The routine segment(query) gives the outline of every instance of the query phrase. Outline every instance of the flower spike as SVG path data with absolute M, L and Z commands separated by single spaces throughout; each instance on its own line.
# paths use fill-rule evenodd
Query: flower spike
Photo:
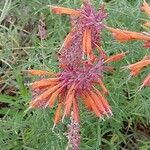
M 69 15 L 71 24 L 71 29 L 69 33 L 66 37 L 58 53 L 59 65 L 61 68 L 61 72 L 57 73 L 52 73 L 47 71 L 39 70 L 29 70 L 30 75 L 37 75 L 40 77 L 39 80 L 32 83 L 30 85 L 32 93 L 32 100 L 30 103 L 30 108 L 47 108 L 52 109 L 56 104 L 56 111 L 54 117 L 54 124 L 53 129 L 61 119 L 63 123 L 63 120 L 71 115 L 71 121 L 70 130 L 68 135 L 69 141 L 73 147 L 77 148 L 74 150 L 78 150 L 80 137 L 75 135 L 79 134 L 79 124 L 80 120 L 79 115 L 80 109 L 79 100 L 81 99 L 85 106 L 89 111 L 94 113 L 98 117 L 104 120 L 104 116 L 108 117 L 112 116 L 112 112 L 108 102 L 105 97 L 109 92 L 104 83 L 103 82 L 103 76 L 105 71 L 109 71 L 113 69 L 110 65 L 111 62 L 118 61 L 124 58 L 127 52 L 123 52 L 110 57 L 106 55 L 105 51 L 102 49 L 101 42 L 101 32 L 103 28 L 106 28 L 112 32 L 116 37 L 120 41 L 126 41 L 134 39 L 138 39 L 147 41 L 150 41 L 150 37 L 140 33 L 125 31 L 108 27 L 103 24 L 103 20 L 105 19 L 107 15 L 104 9 L 104 5 L 101 5 L 98 11 L 94 9 L 92 5 L 89 0 L 84 0 L 82 5 L 80 9 L 76 10 L 73 9 L 55 6 L 50 6 L 53 13 L 60 14 L 65 14 Z M 140 68 L 135 68 L 139 71 L 146 65 L 139 64 Z M 147 57 L 144 61 L 148 65 L 149 61 Z M 74 131 L 76 127 L 77 133 L 72 135 L 72 131 Z M 99 56 L 95 55 L 95 51 L 98 51 L 98 55 Z

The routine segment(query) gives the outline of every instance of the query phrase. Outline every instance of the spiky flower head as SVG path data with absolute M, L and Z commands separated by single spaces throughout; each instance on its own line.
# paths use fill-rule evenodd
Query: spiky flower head
M 94 8 L 88 1 L 85 1 L 79 10 L 74 10 L 69 8 L 57 7 L 52 7 L 53 12 L 60 14 L 68 14 L 72 16 L 71 20 L 72 26 L 71 32 L 67 36 L 59 52 L 59 64 L 62 68 L 61 72 L 54 74 L 46 71 L 38 70 L 30 70 L 29 72 L 34 75 L 46 75 L 47 77 L 38 81 L 33 82 L 31 85 L 31 89 L 33 94 L 33 98 L 30 104 L 30 108 L 52 108 L 57 101 L 57 106 L 56 113 L 54 119 L 54 125 L 59 122 L 61 118 L 64 119 L 64 117 L 69 116 L 71 111 L 73 111 L 73 118 L 76 123 L 79 123 L 79 110 L 78 105 L 80 98 L 87 108 L 101 118 L 104 116 L 108 116 L 108 117 L 112 115 L 111 109 L 104 95 L 109 93 L 103 82 L 103 72 L 105 71 L 112 70 L 112 67 L 109 66 L 110 63 L 122 59 L 126 55 L 126 51 L 108 58 L 105 53 L 100 46 L 99 42 L 100 36 L 99 34 L 104 26 L 102 22 L 106 16 L 103 5 L 97 12 Z M 99 52 L 100 56 L 98 57 L 94 56 L 93 51 L 94 46 Z M 83 55 L 87 55 L 87 59 L 83 59 Z M 99 88 L 96 86 L 99 85 Z
M 62 46 L 59 52 L 59 65 L 61 68 L 59 73 L 55 74 L 46 71 L 40 70 L 29 70 L 30 74 L 35 75 L 41 76 L 45 75 L 46 77 L 32 83 L 31 84 L 31 90 L 33 94 L 32 100 L 30 104 L 30 108 L 51 108 L 57 103 L 56 113 L 54 119 L 54 127 L 61 119 L 64 120 L 64 118 L 70 116 L 71 112 L 74 112 L 72 117 L 73 121 L 69 128 L 69 135 L 70 143 L 72 145 L 72 149 L 77 150 L 79 143 L 79 139 L 74 139 L 75 135 L 78 135 L 79 127 L 79 104 L 78 106 L 80 100 L 86 106 L 88 110 L 92 112 L 98 117 L 102 119 L 106 116 L 108 117 L 112 115 L 111 107 L 110 107 L 106 98 L 105 97 L 109 92 L 105 86 L 103 82 L 103 73 L 114 69 L 108 65 L 112 62 L 120 60 L 126 55 L 126 52 L 123 52 L 110 57 L 108 57 L 102 49 L 100 42 L 101 42 L 101 32 L 104 26 L 103 21 L 106 17 L 106 15 L 103 4 L 97 12 L 89 1 L 84 1 L 80 9 L 75 10 L 68 8 L 51 6 L 53 12 L 57 14 L 66 14 L 70 15 L 71 19 L 71 25 L 72 25 L 70 33 L 66 37 Z M 94 50 L 98 50 L 99 54 L 98 56 L 94 55 Z M 72 133 L 76 133 L 72 136 L 70 134 Z
M 84 1 L 83 4 L 80 9 L 76 10 L 70 9 L 68 8 L 51 6 L 53 12 L 57 14 L 66 14 L 70 15 L 70 18 L 72 27 L 70 32 L 66 38 L 59 53 L 59 55 L 60 65 L 64 68 L 75 68 L 80 67 L 81 63 L 82 63 L 82 59 L 85 55 L 92 60 L 95 58 L 93 52 L 93 51 L 96 46 L 96 44 L 99 45 L 100 41 L 100 34 L 104 26 L 103 21 L 106 17 L 107 16 L 104 10 L 103 4 L 97 12 L 94 7 L 91 5 L 89 1 Z

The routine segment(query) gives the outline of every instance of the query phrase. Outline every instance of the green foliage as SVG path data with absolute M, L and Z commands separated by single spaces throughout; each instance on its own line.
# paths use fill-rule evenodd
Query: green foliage
M 0 1 L 0 92 L 0 150 L 64 150 L 67 146 L 67 140 L 64 134 L 67 128 L 67 123 L 61 124 L 61 123 L 52 131 L 53 122 L 52 122 L 55 110 L 56 109 L 36 110 L 27 110 L 28 108 L 31 97 L 29 90 L 25 84 L 29 82 L 29 78 L 21 74 L 22 70 L 31 69 L 31 68 L 58 71 L 57 53 L 62 43 L 65 36 L 69 31 L 69 17 L 56 15 L 51 13 L 47 5 L 59 5 L 74 8 L 80 7 L 82 1 L 78 0 L 35 0 L 8 0 Z M 82 138 L 81 145 L 81 150 L 93 150 L 106 149 L 104 150 L 133 149 L 146 150 L 150 149 L 149 135 L 150 113 L 150 95 L 149 88 L 146 88 L 138 92 L 141 82 L 148 73 L 148 68 L 145 68 L 141 74 L 137 77 L 129 79 L 129 71 L 122 71 L 120 68 L 130 63 L 133 63 L 142 58 L 144 55 L 149 53 L 149 50 L 143 48 L 142 43 L 137 41 L 121 44 L 112 39 L 110 33 L 104 30 L 102 45 L 108 55 L 114 54 L 118 52 L 129 51 L 129 55 L 122 61 L 114 63 L 116 70 L 112 73 L 108 73 L 104 75 L 105 83 L 111 94 L 107 97 L 112 108 L 114 115 L 110 119 L 106 118 L 105 121 L 100 120 L 86 110 L 86 108 L 81 104 L 80 116 L 81 120 L 81 134 Z M 141 0 L 111 0 L 105 4 L 108 13 L 108 17 L 106 21 L 107 25 L 114 27 L 136 31 L 140 31 L 144 30 L 141 26 L 143 22 L 147 18 L 145 14 L 140 11 Z M 47 27 L 48 37 L 45 41 L 41 41 L 37 36 L 38 24 L 41 15 L 44 15 Z M 99 1 L 93 1 L 93 4 L 98 8 Z

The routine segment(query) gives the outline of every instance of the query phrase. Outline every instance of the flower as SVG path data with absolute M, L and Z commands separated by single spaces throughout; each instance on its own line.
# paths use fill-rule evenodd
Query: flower
M 105 62 L 106 63 L 107 62 L 108 63 L 121 60 L 122 59 L 123 59 L 128 52 L 123 52 L 118 54 L 117 54 L 106 59 Z
M 71 9 L 69 8 L 60 7 L 56 6 L 50 6 L 51 9 L 54 13 L 59 14 L 66 14 L 70 15 L 79 16 L 80 15 L 80 11 Z
M 29 70 L 29 73 L 33 75 L 47 75 L 48 77 L 46 79 L 41 79 L 30 84 L 33 95 L 33 98 L 30 104 L 30 108 L 48 108 L 46 107 L 52 108 L 56 102 L 57 100 L 57 107 L 54 119 L 54 126 L 62 119 L 63 121 L 64 117 L 69 116 L 71 111 L 73 111 L 73 118 L 76 123 L 79 123 L 79 111 L 78 105 L 80 98 L 87 108 L 94 113 L 98 117 L 102 118 L 103 120 L 103 116 L 111 116 L 112 112 L 110 107 L 104 95 L 109 93 L 102 80 L 103 74 L 103 72 L 108 70 L 107 69 L 109 68 L 108 64 L 114 61 L 117 61 L 121 59 L 125 56 L 126 52 L 124 52 L 107 58 L 105 61 L 101 60 L 102 59 L 97 60 L 96 64 L 89 64 L 88 62 L 84 62 L 82 67 L 77 69 L 78 68 L 70 69 L 66 69 L 61 72 L 56 74 L 56 75 L 52 73 L 47 71 L 37 70 Z M 100 92 L 96 86 L 97 84 L 101 88 Z M 50 77 L 48 76 L 52 76 L 54 77 Z M 62 110 L 64 110 L 63 112 L 62 114 Z
M 107 26 L 106 28 L 111 32 L 112 32 L 113 35 L 116 40 L 120 42 L 124 42 L 133 40 L 137 40 L 150 41 L 150 36 L 148 36 L 143 33 L 134 32 L 130 31 L 124 30 L 113 28 Z
M 32 92 L 39 91 L 41 91 L 35 96 L 33 96 L 33 100 L 31 101 L 30 106 L 32 108 L 44 108 L 48 107 L 52 108 L 58 97 L 58 106 L 56 112 L 56 114 L 54 120 L 54 124 L 58 123 L 62 114 L 61 111 L 64 106 L 63 119 L 65 116 L 69 116 L 72 106 L 74 119 L 78 124 L 79 122 L 78 105 L 79 97 L 83 98 L 84 100 L 83 101 L 88 108 L 92 108 L 90 110 L 94 112 L 98 117 L 102 117 L 104 115 L 111 114 L 111 112 L 110 108 L 108 104 L 106 105 L 107 101 L 104 97 L 100 92 L 96 93 L 98 91 L 95 87 L 94 84 L 98 84 L 101 86 L 103 94 L 104 93 L 108 93 L 108 91 L 104 85 L 102 81 L 101 76 L 103 69 L 103 62 L 99 61 L 97 65 L 95 66 L 87 64 L 85 64 L 83 70 L 65 70 L 58 75 L 57 77 L 53 78 L 42 79 L 38 81 L 33 82 L 31 85 Z M 101 102 L 103 100 L 104 104 Z M 90 102 L 85 102 L 88 101 Z
M 65 64 L 70 64 L 71 61 L 72 63 L 72 57 L 70 56 L 73 52 L 72 51 L 77 55 L 78 59 L 76 57 L 76 60 L 81 60 L 80 56 L 84 57 L 84 55 L 87 55 L 88 60 L 92 61 L 96 60 L 95 59 L 93 52 L 93 49 L 96 48 L 95 44 L 99 45 L 100 39 L 100 33 L 104 26 L 103 24 L 103 20 L 105 19 L 107 15 L 104 10 L 104 6 L 102 4 L 100 7 L 99 11 L 96 11 L 89 1 L 85 0 L 83 2 L 83 4 L 80 9 L 76 10 L 68 8 L 54 6 L 50 6 L 50 7 L 54 13 L 59 14 L 66 14 L 70 15 L 72 28 L 70 32 L 67 36 L 60 51 L 60 64 L 62 61 L 63 66 L 67 67 L 66 66 L 68 65 L 63 65 L 65 61 Z M 66 56 L 67 54 L 68 61 L 66 61 L 63 59 L 65 54 Z M 73 49 L 71 46 L 71 45 L 73 45 Z M 82 53 L 82 55 L 79 54 Z
M 141 7 L 141 10 L 144 11 L 150 16 L 150 5 L 144 0 L 144 1 Z M 144 47 L 149 48 L 150 46 L 150 41 L 146 41 L 145 40 Z M 150 21 L 145 21 L 147 22 L 143 24 L 145 25 L 143 26 L 150 27 Z M 150 36 L 150 34 L 146 32 L 143 32 L 147 35 Z
M 150 55 L 146 55 L 142 60 L 136 63 L 126 66 L 125 68 L 128 67 L 126 68 L 130 69 L 131 73 L 130 72 L 131 76 L 136 76 L 140 73 L 143 68 L 149 65 L 150 65 Z M 141 86 L 140 87 L 141 90 L 144 86 L 146 87 L 150 86 L 150 73 L 144 80 Z
M 124 68 L 128 67 L 126 68 L 130 69 L 131 73 L 131 76 L 137 76 L 143 68 L 149 65 L 150 65 L 150 56 L 145 56 L 142 60 L 136 63 L 128 65 L 129 66 L 124 67 Z
M 146 87 L 150 86 L 150 74 L 148 74 L 145 78 L 140 88 L 140 89 L 144 87 L 145 85 Z
M 113 62 L 123 59 L 128 52 L 124 52 L 111 56 L 112 57 L 107 56 L 101 45 L 101 32 L 104 27 L 108 28 L 103 24 L 103 20 L 105 19 L 107 15 L 104 10 L 104 5 L 101 5 L 99 10 L 97 12 L 88 0 L 84 0 L 81 8 L 76 10 L 62 7 L 50 6 L 53 13 L 60 14 L 66 14 L 70 16 L 71 30 L 64 40 L 63 44 L 58 53 L 60 72 L 56 73 L 51 72 L 42 70 L 29 70 L 28 72 L 32 75 L 36 75 L 40 77 L 39 80 L 34 82 L 30 84 L 30 88 L 32 93 L 32 100 L 30 103 L 30 108 L 52 108 L 56 105 L 56 110 L 54 118 L 54 124 L 53 128 L 62 120 L 71 115 L 71 124 L 69 125 L 68 138 L 70 147 L 74 150 L 78 150 L 80 142 L 80 128 L 79 121 L 80 123 L 79 112 L 79 105 L 80 101 L 84 104 L 86 108 L 98 117 L 104 120 L 105 116 L 109 117 L 112 116 L 111 108 L 106 98 L 106 96 L 109 92 L 104 83 L 103 82 L 103 76 L 104 72 L 113 70 L 113 67 L 108 65 Z M 94 55 L 94 50 L 98 52 L 98 56 Z
M 57 14 L 66 14 L 71 15 L 71 20 L 72 28 L 70 32 L 66 37 L 62 46 L 59 52 L 59 65 L 62 70 L 56 74 L 51 72 L 40 70 L 29 70 L 28 72 L 33 75 L 37 75 L 42 78 L 30 84 L 32 93 L 32 100 L 30 103 L 30 108 L 52 108 L 57 102 L 57 106 L 54 118 L 54 126 L 62 119 L 71 115 L 71 110 L 73 113 L 73 119 L 75 123 L 79 124 L 79 99 L 83 102 L 89 111 L 93 112 L 96 116 L 103 119 L 104 116 L 111 116 L 112 114 L 111 108 L 108 103 L 105 95 L 109 93 L 103 82 L 103 74 L 105 71 L 109 71 L 113 69 L 109 64 L 112 62 L 122 60 L 127 53 L 128 52 L 123 52 L 110 57 L 107 56 L 103 50 L 99 42 L 101 38 L 99 34 L 104 26 L 102 22 L 106 16 L 103 5 L 101 6 L 99 11 L 97 12 L 94 8 L 89 1 L 84 1 L 82 6 L 79 10 L 74 10 L 69 8 L 57 7 L 51 6 L 51 10 Z M 97 50 L 100 56 L 98 57 L 94 56 L 93 49 Z M 87 59 L 82 58 L 87 54 Z

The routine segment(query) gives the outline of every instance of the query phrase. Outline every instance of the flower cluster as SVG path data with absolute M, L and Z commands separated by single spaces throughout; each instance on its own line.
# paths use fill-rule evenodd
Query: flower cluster
M 73 121 L 70 125 L 70 133 L 75 132 L 72 130 L 75 124 L 78 133 L 79 123 L 79 99 L 83 102 L 89 111 L 93 112 L 96 116 L 103 119 L 104 116 L 111 116 L 112 114 L 111 108 L 108 103 L 106 96 L 109 92 L 105 86 L 103 82 L 103 73 L 107 71 L 111 71 L 113 68 L 109 66 L 111 62 L 118 61 L 124 58 L 127 52 L 123 52 L 110 57 L 108 57 L 101 47 L 101 32 L 104 28 L 112 32 L 114 36 L 118 41 L 123 42 L 131 40 L 142 40 L 146 43 L 150 41 L 150 36 L 146 35 L 143 33 L 134 32 L 116 29 L 106 26 L 103 22 L 107 15 L 104 9 L 104 5 L 100 6 L 97 12 L 88 0 L 84 0 L 82 5 L 80 9 L 75 10 L 73 9 L 55 6 L 50 6 L 50 9 L 56 14 L 65 14 L 70 16 L 71 29 L 69 33 L 66 37 L 59 51 L 59 66 L 61 71 L 55 74 L 47 71 L 39 70 L 29 70 L 29 73 L 33 75 L 44 76 L 46 77 L 32 83 L 31 84 L 31 89 L 33 98 L 30 104 L 30 108 L 51 108 L 57 103 L 56 113 L 54 119 L 54 127 L 62 118 L 62 120 L 66 117 L 70 116 L 71 112 Z M 150 64 L 150 56 L 145 56 L 140 62 L 127 66 L 131 71 L 131 75 L 137 75 L 142 68 Z M 73 142 L 72 136 L 69 134 L 71 145 L 77 145 L 77 150 L 79 143 L 80 138 L 77 139 L 77 142 Z M 143 82 L 144 86 L 149 85 L 150 83 L 150 75 Z M 146 11 L 150 9 L 146 2 L 144 2 L 142 9 Z M 94 51 L 99 51 L 97 56 Z
M 62 46 L 59 52 L 59 66 L 61 67 L 61 71 L 55 75 L 49 72 L 40 70 L 30 70 L 29 72 L 34 75 L 46 75 L 47 78 L 42 79 L 31 84 L 31 87 L 33 95 L 33 99 L 30 104 L 30 108 L 45 108 L 47 107 L 52 108 L 57 100 L 58 104 L 55 115 L 54 120 L 54 127 L 60 120 L 60 119 L 70 115 L 71 111 L 73 111 L 73 118 L 76 123 L 79 123 L 79 114 L 78 107 L 79 99 L 81 99 L 85 106 L 97 116 L 101 118 L 104 116 L 111 116 L 112 112 L 110 107 L 105 97 L 106 94 L 108 94 L 108 91 L 103 82 L 103 72 L 112 70 L 113 68 L 109 66 L 110 63 L 121 59 L 125 56 L 127 52 L 123 52 L 119 54 L 109 57 L 107 56 L 100 46 L 100 35 L 101 31 L 105 26 L 103 23 L 103 21 L 107 15 L 104 10 L 104 6 L 102 4 L 97 12 L 89 1 L 84 1 L 81 9 L 75 10 L 69 8 L 57 7 L 51 6 L 52 11 L 57 14 L 65 14 L 69 15 L 71 19 L 71 23 L 72 27 L 70 33 L 66 37 Z M 99 52 L 99 56 L 94 55 L 95 48 Z M 101 90 L 100 92 L 96 85 L 100 86 Z

